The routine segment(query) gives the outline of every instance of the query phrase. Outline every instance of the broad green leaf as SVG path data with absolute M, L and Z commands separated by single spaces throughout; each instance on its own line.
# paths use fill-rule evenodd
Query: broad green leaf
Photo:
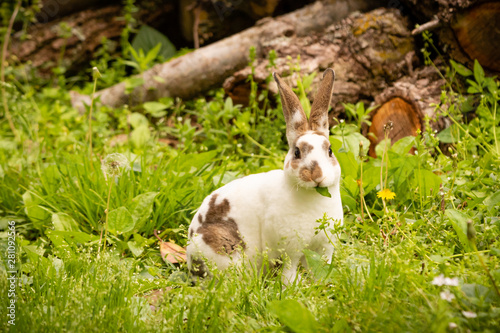
M 342 141 L 337 138 L 330 137 L 330 142 L 332 146 L 332 150 L 334 153 L 338 161 L 341 168 L 342 176 L 345 177 L 349 175 L 354 179 L 356 179 L 358 173 L 359 163 L 355 156 L 352 152 L 348 151 L 344 152 L 338 152 L 342 146 Z
M 135 241 L 128 241 L 127 244 L 130 250 L 135 257 L 137 257 L 141 255 L 144 251 L 144 245 L 139 244 L 138 242 L 134 240 Z
M 143 106 L 146 112 L 150 114 L 154 117 L 162 117 L 166 115 L 168 113 L 165 111 L 169 106 L 163 103 L 157 102 L 147 102 L 143 104 Z
M 131 136 L 131 140 L 135 147 L 139 148 L 143 146 L 148 142 L 151 137 L 151 133 L 148 126 L 146 125 L 141 125 L 132 131 Z
M 391 140 L 389 139 L 383 139 L 376 145 L 375 150 L 376 155 L 381 158 L 386 147 L 387 144 L 387 150 L 390 150 L 391 146 Z
M 130 124 L 134 129 L 140 127 L 140 126 L 149 125 L 149 122 L 145 116 L 139 113 L 135 112 L 129 115 L 128 120 Z
M 316 279 L 324 280 L 329 276 L 330 270 L 330 265 L 328 265 L 318 253 L 304 248 L 303 252 L 305 256 L 308 266 L 311 272 Z
M 477 83 L 481 86 L 484 81 L 485 74 L 484 71 L 477 60 L 476 58 L 474 61 L 474 68 L 473 66 L 474 72 L 474 77 Z
M 99 240 L 99 236 L 89 234 L 84 232 L 76 231 L 52 231 L 52 234 L 57 235 L 64 237 L 64 238 L 68 244 L 84 244 L 95 241 Z
M 365 163 L 363 167 L 363 189 L 365 194 L 367 194 L 371 192 L 376 186 L 380 184 L 380 166 L 376 166 L 372 164 L 368 163 Z
M 329 192 L 327 187 L 315 187 L 316 192 L 323 196 L 330 198 L 331 198 L 331 194 Z
M 135 225 L 133 218 L 129 211 L 124 207 L 120 207 L 109 212 L 108 221 L 108 230 L 115 234 L 120 234 L 132 231 Z
M 152 213 L 154 200 L 158 192 L 148 192 L 139 195 L 132 199 L 132 202 L 130 206 L 135 224 L 135 228 L 138 230 L 143 226 L 146 220 Z
M 47 230 L 46 233 L 45 233 L 50 240 L 53 244 L 53 249 L 54 253 L 60 257 L 64 258 L 68 258 L 73 256 L 74 254 L 73 248 L 68 244 L 63 235 L 60 234 L 56 231 L 51 230 Z
M 436 135 L 436 136 L 441 142 L 446 143 L 454 143 L 458 142 L 461 136 L 460 137 L 460 132 L 459 128 L 455 125 L 452 125 L 443 130 Z
M 391 150 L 399 155 L 406 155 L 415 144 L 415 137 L 411 136 L 406 136 L 395 142 L 391 148 Z
M 296 300 L 288 299 L 286 300 L 274 301 L 269 304 L 269 311 L 280 319 L 279 320 L 294 332 L 299 333 L 314 333 L 318 331 L 318 324 L 315 318 L 307 308 Z
M 192 171 L 194 172 L 205 166 L 206 164 L 214 162 L 217 153 L 214 149 L 213 151 L 208 151 L 208 152 L 192 154 L 184 155 L 185 158 L 183 159 L 182 163 L 178 169 L 180 171 Z
M 449 219 L 452 226 L 457 234 L 459 238 L 460 242 L 466 251 L 471 251 L 471 247 L 469 241 L 467 237 L 467 221 L 469 217 L 463 213 L 454 209 L 446 209 L 445 214 Z
M 359 161 L 359 146 L 360 142 L 363 142 L 363 148 L 365 157 L 370 145 L 370 141 L 357 131 L 357 127 L 356 129 L 355 126 L 347 127 L 346 133 L 342 136 L 343 135 L 334 135 L 331 137 L 343 143 L 343 147 L 349 152 L 352 152 L 353 156 Z
M 469 76 L 473 74 L 472 71 L 465 66 L 452 60 L 450 60 L 450 62 L 452 66 L 458 74 L 465 77 Z
M 25 207 L 25 211 L 27 215 L 33 223 L 36 228 L 40 230 L 45 226 L 47 221 L 51 217 L 48 211 L 40 206 L 42 200 L 35 195 L 30 191 L 26 191 L 22 196 Z
M 497 191 L 497 192 L 487 197 L 484 201 L 484 203 L 487 207 L 489 211 L 490 211 L 500 204 L 500 191 Z
M 134 38 L 131 45 L 137 52 L 142 49 L 146 55 L 160 43 L 161 47 L 158 53 L 160 55 L 167 59 L 175 55 L 176 51 L 175 47 L 165 35 L 153 28 L 144 24 L 139 30 L 137 34 Z
M 359 193 L 359 187 L 358 182 L 350 175 L 346 175 L 342 180 L 342 184 L 345 191 L 352 196 L 357 196 Z
M 470 301 L 476 305 L 484 306 L 484 304 L 489 304 L 498 299 L 498 297 L 492 289 L 480 284 L 470 284 L 464 283 L 461 288 Z
M 419 195 L 424 196 L 424 200 L 427 196 L 434 195 L 439 191 L 442 181 L 440 177 L 435 174 L 431 171 L 423 169 L 417 170 L 416 169 L 414 173 L 413 181 L 412 186 L 419 189 Z
M 52 222 L 56 231 L 79 231 L 79 227 L 77 223 L 72 217 L 67 214 L 61 213 L 54 213 L 56 214 L 52 214 Z

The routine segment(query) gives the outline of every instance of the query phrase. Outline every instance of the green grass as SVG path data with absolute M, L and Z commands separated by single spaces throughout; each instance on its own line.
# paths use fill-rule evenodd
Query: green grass
M 496 332 L 500 326 L 500 297 L 494 288 L 500 286 L 500 168 L 498 104 L 499 81 L 485 76 L 478 63 L 472 71 L 453 62 L 437 111 L 451 119 L 454 125 L 438 134 L 428 130 L 414 138 L 404 138 L 390 147 L 378 146 L 379 159 L 363 158 L 369 144 L 358 132 L 367 112 L 363 105 L 345 105 L 353 119 L 332 128 L 331 144 L 342 168 L 342 197 L 345 215 L 345 227 L 329 228 L 327 219 L 318 222 L 318 231 L 337 234 L 339 241 L 330 266 L 313 253 L 306 253 L 311 268 L 299 283 L 284 288 L 279 271 L 262 274 L 245 266 L 218 273 L 194 287 L 190 282 L 185 264 L 175 265 L 163 262 L 153 232 L 160 229 L 162 238 L 185 246 L 187 226 L 206 194 L 240 176 L 280 168 L 286 151 L 285 126 L 280 107 L 273 108 L 266 92 L 258 93 L 253 82 L 249 107 L 237 106 L 218 89 L 204 98 L 184 102 L 167 98 L 133 108 L 94 107 L 92 118 L 93 157 L 89 160 L 89 115 L 71 108 L 66 80 L 60 80 L 58 89 L 37 80 L 22 79 L 21 68 L 9 67 L 6 76 L 17 85 L 8 87 L 6 96 L 20 139 L 15 139 L 6 121 L 0 121 L 0 246 L 3 257 L 0 273 L 0 326 L 2 331 L 35 332 L 209 331 L 222 332 L 258 331 L 331 332 L 445 332 L 456 326 L 455 332 Z M 8 291 L 6 257 L 8 221 L 16 221 L 17 245 L 16 326 L 7 326 Z M 105 174 L 101 168 L 103 160 L 116 152 L 129 161 Z M 441 286 L 432 284 L 439 275 L 458 279 L 458 286 Z M 377 195 L 384 187 L 394 192 L 395 198 L 384 203 Z M 361 214 L 360 189 L 357 180 L 362 179 L 367 211 Z M 108 213 L 107 248 L 103 252 L 100 240 Z M 94 84 L 80 82 L 80 90 L 89 94 Z M 471 119 L 465 116 L 470 110 L 477 114 Z M 109 86 L 110 73 L 102 72 Z M 409 155 L 411 146 L 419 153 Z M 474 238 L 468 220 L 476 232 Z

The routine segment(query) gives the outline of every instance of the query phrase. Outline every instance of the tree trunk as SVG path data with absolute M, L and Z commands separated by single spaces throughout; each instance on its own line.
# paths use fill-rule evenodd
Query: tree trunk
M 412 12 L 416 13 L 418 22 L 422 24 L 422 28 L 415 29 L 414 33 L 420 33 L 425 28 L 437 30 L 437 36 L 442 47 L 451 58 L 472 68 L 475 58 L 485 69 L 495 73 L 500 73 L 500 54 L 497 47 L 500 36 L 500 2 L 495 2 L 476 0 L 459 1 L 449 0 L 426 0 L 422 1 L 412 0 L 401 0 Z
M 357 10 L 364 10 L 377 4 L 371 1 L 358 0 L 352 1 L 337 1 L 332 4 L 317 2 L 294 12 L 273 19 L 269 18 L 258 22 L 256 26 L 230 37 L 163 64 L 159 64 L 142 74 L 144 84 L 135 88 L 131 94 L 127 95 L 125 89 L 125 82 L 97 92 L 102 104 L 117 107 L 124 104 L 134 105 L 145 101 L 156 100 L 162 97 L 180 97 L 186 99 L 191 98 L 211 88 L 221 84 L 226 78 L 249 63 L 249 51 L 251 47 L 255 47 L 257 56 L 260 56 L 266 43 L 279 37 L 304 36 L 316 33 L 347 16 L 351 12 Z M 72 91 L 72 104 L 82 109 L 84 103 L 88 104 L 89 96 L 83 96 Z

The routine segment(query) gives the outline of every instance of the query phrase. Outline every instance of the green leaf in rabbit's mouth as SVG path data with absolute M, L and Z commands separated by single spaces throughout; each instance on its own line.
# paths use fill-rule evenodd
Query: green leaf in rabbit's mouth
M 323 196 L 330 198 L 331 198 L 331 194 L 329 192 L 327 187 L 315 187 L 316 191 Z

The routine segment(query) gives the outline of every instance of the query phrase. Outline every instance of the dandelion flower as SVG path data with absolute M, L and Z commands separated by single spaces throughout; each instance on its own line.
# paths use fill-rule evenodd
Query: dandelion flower
M 392 199 L 397 195 L 389 189 L 386 188 L 381 191 L 377 192 L 377 197 L 381 198 L 385 200 L 390 200 Z
M 478 315 L 474 312 L 468 311 L 462 311 L 463 316 L 467 318 L 476 318 L 477 316 Z
M 106 156 L 102 161 L 101 165 L 101 169 L 106 179 L 110 176 L 113 177 L 118 175 L 124 170 L 128 170 L 130 167 L 129 162 L 125 155 L 118 153 L 114 153 Z
M 455 300 L 455 295 L 448 290 L 446 290 L 440 293 L 440 295 L 441 299 L 445 300 L 449 302 L 451 302 L 454 298 Z

